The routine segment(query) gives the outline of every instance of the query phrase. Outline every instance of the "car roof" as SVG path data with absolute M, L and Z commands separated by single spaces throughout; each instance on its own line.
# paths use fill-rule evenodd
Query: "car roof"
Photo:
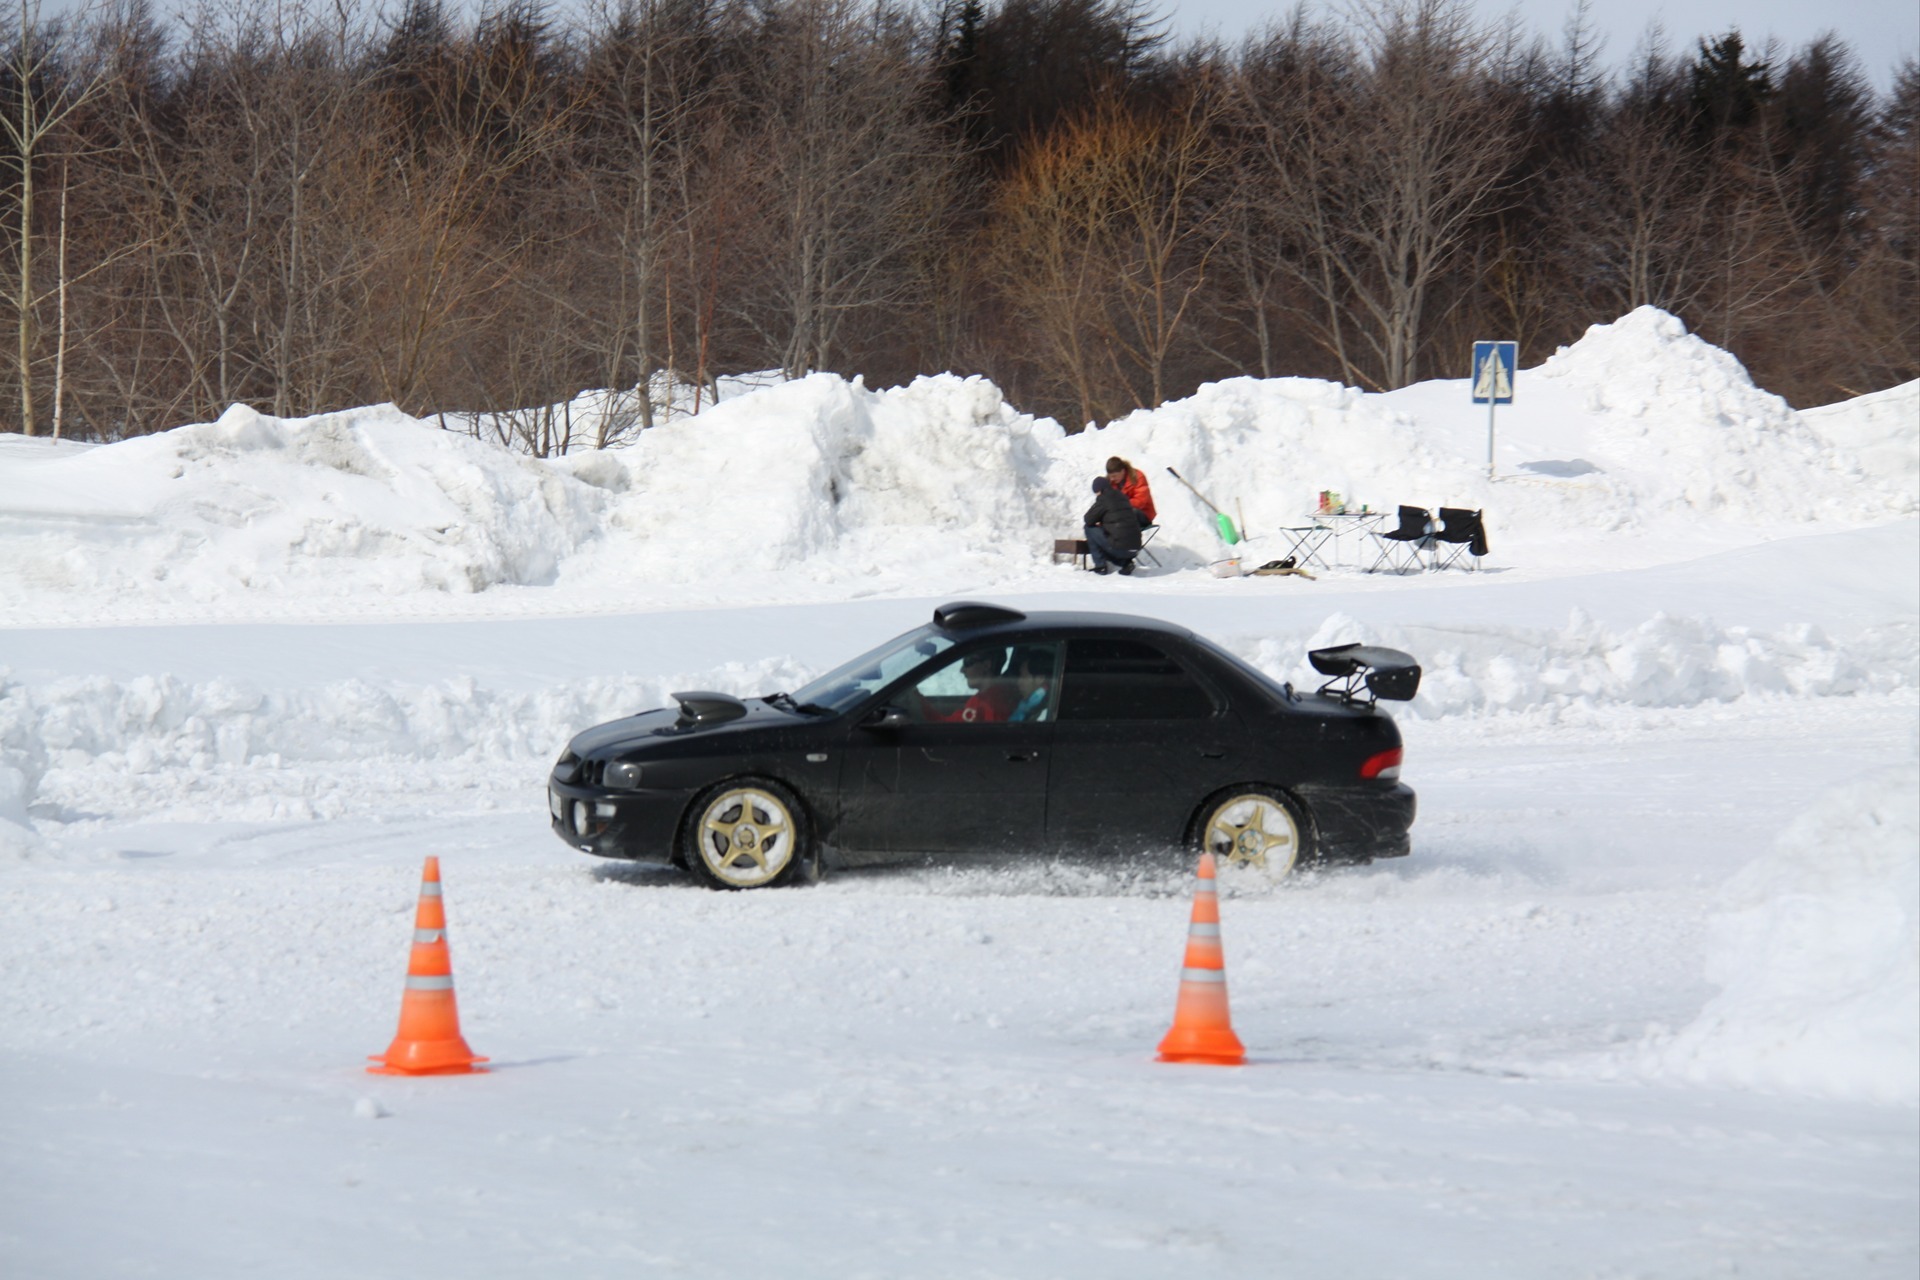
M 1125 630 L 1154 633 L 1189 640 L 1197 638 L 1189 628 L 1148 616 L 1098 611 L 1047 610 L 1029 613 L 1000 606 L 975 606 L 964 603 L 944 605 L 936 613 L 935 628 L 959 641 L 978 637 L 1018 635 L 1040 630 Z M 963 625 L 942 625 L 939 616 L 963 608 L 977 608 L 981 614 L 1005 615 Z

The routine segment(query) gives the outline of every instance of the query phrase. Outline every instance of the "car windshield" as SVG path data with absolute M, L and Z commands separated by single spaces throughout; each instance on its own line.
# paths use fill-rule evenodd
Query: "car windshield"
M 793 694 L 793 699 L 801 705 L 819 707 L 836 713 L 846 711 L 914 667 L 952 647 L 955 641 L 928 625 L 901 636 L 827 673 Z

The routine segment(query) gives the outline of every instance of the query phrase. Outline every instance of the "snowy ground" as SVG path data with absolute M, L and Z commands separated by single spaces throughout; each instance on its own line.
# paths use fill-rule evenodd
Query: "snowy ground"
M 621 454 L 537 464 L 367 411 L 302 425 L 249 417 L 100 449 L 0 442 L 0 1273 L 28 1277 L 648 1274 L 729 1277 L 1596 1276 L 1913 1277 L 1920 1262 L 1920 525 L 1913 520 L 1914 390 L 1803 416 L 1770 406 L 1723 357 L 1640 312 L 1560 355 L 1513 408 L 1514 478 L 1476 481 L 1474 411 L 1445 383 L 1372 398 L 1318 384 L 1226 384 L 1093 437 L 1064 437 L 958 379 L 880 396 L 822 379 L 739 398 Z M 1171 1014 L 1192 868 L 1177 854 L 842 871 L 813 889 L 722 896 L 667 873 L 586 860 L 547 833 L 542 777 L 570 731 L 688 686 L 770 692 L 909 625 L 949 595 L 1153 613 L 1184 622 L 1291 676 L 1309 643 L 1381 638 L 1423 658 L 1423 697 L 1398 713 L 1422 810 L 1411 858 L 1275 884 L 1231 874 L 1222 911 L 1234 1022 L 1254 1061 L 1240 1069 L 1162 1066 L 1150 1055 Z M 1170 563 L 1134 580 L 1091 580 L 1033 554 L 1083 504 L 1065 491 L 1114 450 L 1218 488 L 1272 467 L 1240 496 L 1257 534 L 1327 487 L 1488 507 L 1495 571 L 1416 578 L 1214 579 L 1202 512 L 1156 471 Z M 408 1081 L 360 1071 L 392 1036 L 422 856 L 441 857 L 464 1026 L 489 1075 Z M 761 504 L 712 502 L 698 531 L 666 530 L 651 509 L 729 490 L 688 433 L 698 429 Z M 961 463 L 977 468 L 972 491 L 939 488 Z

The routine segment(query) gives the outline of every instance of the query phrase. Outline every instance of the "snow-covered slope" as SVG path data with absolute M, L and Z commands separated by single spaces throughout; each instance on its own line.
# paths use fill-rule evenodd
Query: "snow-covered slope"
M 1920 969 L 1920 799 L 1912 768 L 1888 769 L 1829 793 L 1788 827 L 1774 848 L 1734 877 L 1723 892 L 1723 911 L 1713 919 L 1707 975 L 1723 989 L 1692 1024 L 1672 1036 L 1657 1033 L 1642 1051 L 1638 1065 L 1653 1075 L 1848 1098 L 1861 1097 L 1913 1105 L 1920 1097 Z
M 1920 379 L 1847 401 L 1802 411 L 1801 420 L 1838 456 L 1853 458 L 1885 487 L 1910 493 L 1920 488 Z

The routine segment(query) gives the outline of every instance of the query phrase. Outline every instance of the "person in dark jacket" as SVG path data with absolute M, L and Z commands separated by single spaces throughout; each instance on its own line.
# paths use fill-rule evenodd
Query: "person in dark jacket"
M 1104 475 L 1093 479 L 1094 502 L 1085 514 L 1083 522 L 1095 573 L 1106 575 L 1116 566 L 1124 576 L 1133 573 L 1135 558 L 1142 544 L 1140 515 L 1123 494 L 1111 484 Z

